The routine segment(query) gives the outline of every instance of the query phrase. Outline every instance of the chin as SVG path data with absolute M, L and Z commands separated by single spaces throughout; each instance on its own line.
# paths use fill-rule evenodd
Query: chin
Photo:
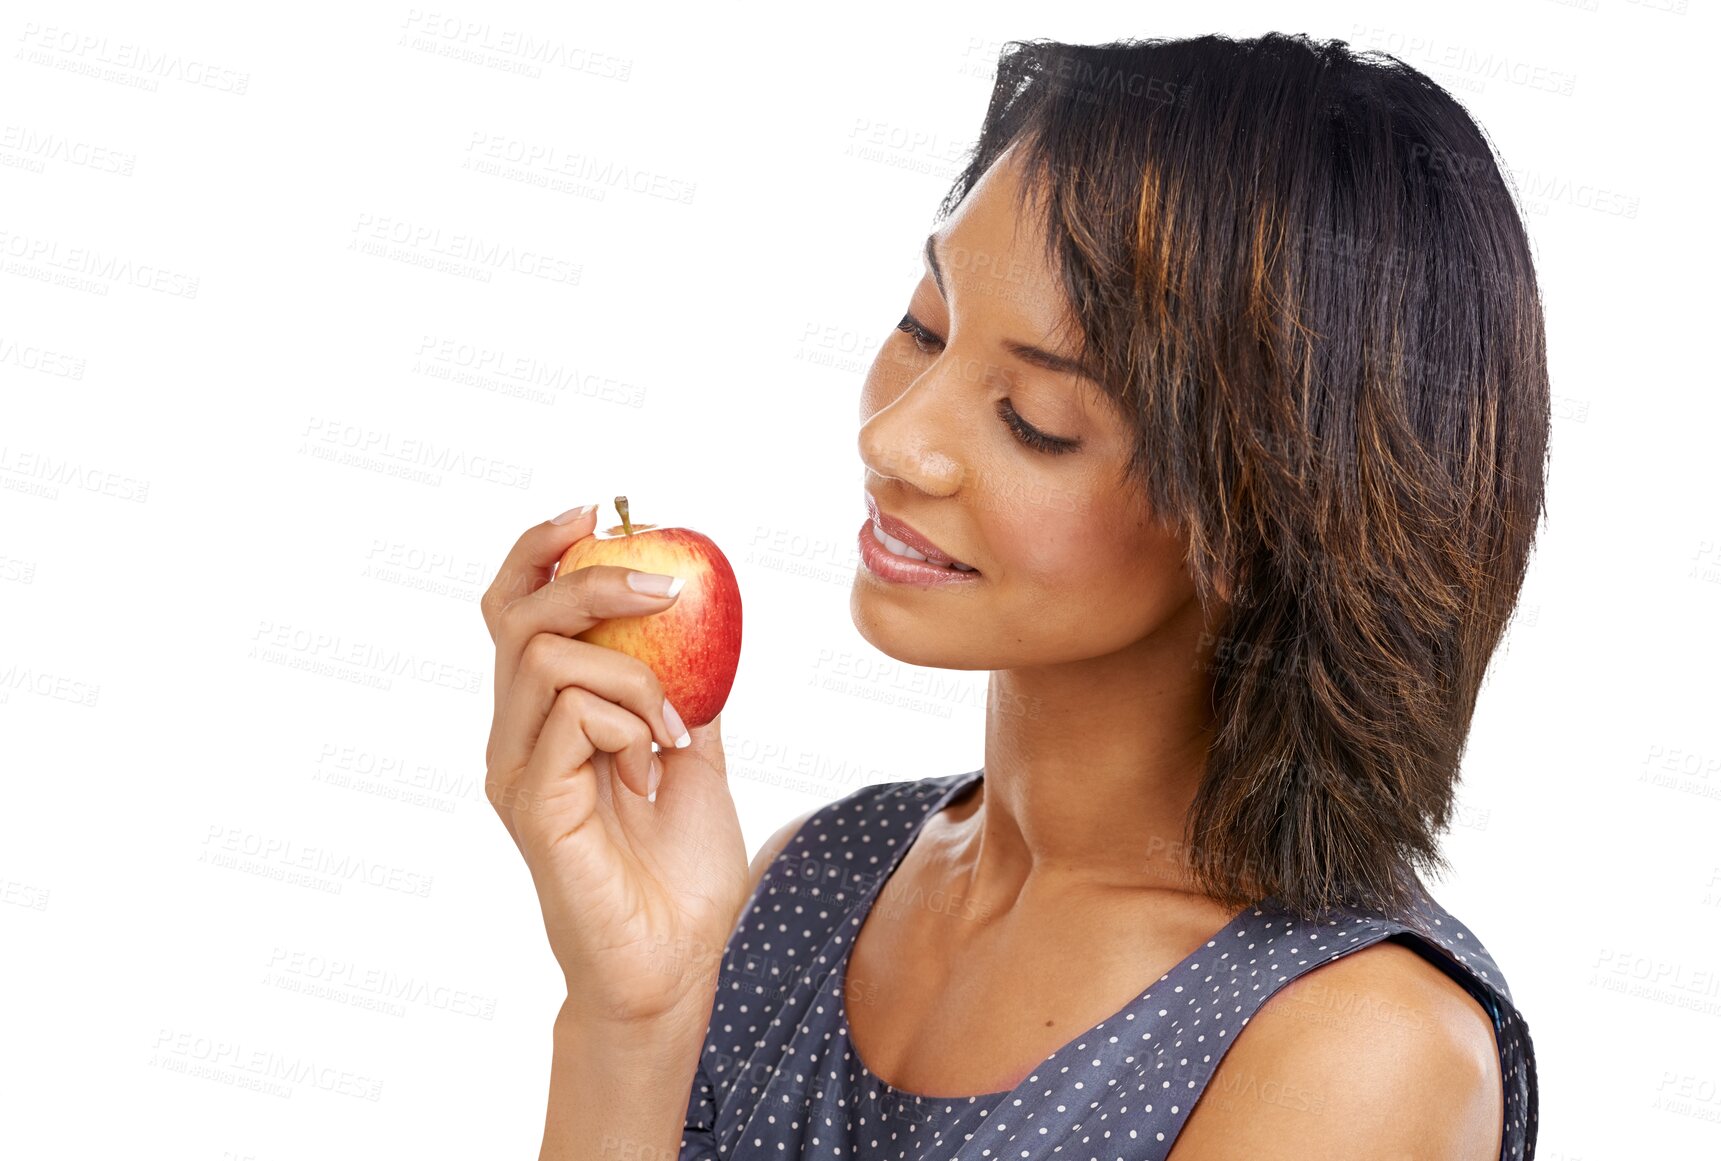
M 860 636 L 880 652 L 902 663 L 921 667 L 957 670 L 993 669 L 984 657 L 982 644 L 964 642 L 947 616 L 939 620 L 936 632 L 930 631 L 927 619 L 911 602 L 896 604 L 880 598 L 881 594 L 869 592 L 861 582 L 851 590 L 851 620 Z

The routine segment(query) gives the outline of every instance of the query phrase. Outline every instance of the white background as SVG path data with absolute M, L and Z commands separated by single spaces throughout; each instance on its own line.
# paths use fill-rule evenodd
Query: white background
M 728 4 L 622 14 L 621 6 L 538 4 L 220 6 L 21 3 L 0 23 L 0 736 L 0 1152 L 19 1157 L 327 1158 L 536 1156 L 559 983 L 526 869 L 481 794 L 492 656 L 475 602 L 520 530 L 576 504 L 630 495 L 636 519 L 701 529 L 727 550 L 746 594 L 745 657 L 724 719 L 731 774 L 750 849 L 788 817 L 867 783 L 972 770 L 981 763 L 984 674 L 917 671 L 876 653 L 848 619 L 862 480 L 856 445 L 859 382 L 920 272 L 918 244 L 981 119 L 1002 40 L 1308 31 L 1394 52 L 1451 88 L 1489 131 L 1521 187 L 1545 292 L 1556 412 L 1549 515 L 1516 623 L 1482 694 L 1448 851 L 1459 873 L 1430 886 L 1503 965 L 1539 1053 L 1544 1160 L 1721 1153 L 1720 733 L 1715 717 L 1721 514 L 1716 513 L 1712 150 L 1705 133 L 1711 4 L 1522 1 L 1431 6 L 989 4 L 960 16 L 924 2 L 730 16 Z M 248 1091 L 214 1053 L 312 1064 L 343 1081 Z M 427 268 L 469 241 L 538 255 L 544 277 L 483 260 Z M 359 861 L 379 876 L 282 878 L 298 858 Z M 550 168 L 630 177 L 546 185 Z M 537 386 L 506 374 L 524 361 L 544 374 Z M 528 41 L 568 62 L 531 65 Z

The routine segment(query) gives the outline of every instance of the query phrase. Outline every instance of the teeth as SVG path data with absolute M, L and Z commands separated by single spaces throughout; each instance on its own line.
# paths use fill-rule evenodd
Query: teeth
M 895 554 L 921 561 L 929 560 L 925 555 L 911 548 L 903 542 L 883 533 L 875 522 L 872 526 L 874 537 L 890 551 Z
M 870 525 L 874 538 L 894 554 L 921 561 L 931 563 L 928 557 L 899 540 L 884 533 L 876 522 Z M 972 567 L 952 560 L 947 566 L 958 571 L 970 572 L 975 571 Z

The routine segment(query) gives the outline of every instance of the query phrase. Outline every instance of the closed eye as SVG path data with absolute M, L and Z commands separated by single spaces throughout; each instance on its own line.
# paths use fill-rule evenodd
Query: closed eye
M 994 409 L 1019 442 L 1036 451 L 1052 455 L 1066 454 L 1079 448 L 1083 442 L 1078 438 L 1058 437 L 1039 431 L 1021 417 L 1008 397 L 1002 397 Z M 944 341 L 932 333 L 908 311 L 895 326 L 912 339 L 917 350 L 924 354 L 933 354 L 944 347 Z
M 909 313 L 905 313 L 903 317 L 896 325 L 897 329 L 907 334 L 914 340 L 916 347 L 924 353 L 931 353 L 933 347 L 942 347 L 942 341 L 928 331 Z

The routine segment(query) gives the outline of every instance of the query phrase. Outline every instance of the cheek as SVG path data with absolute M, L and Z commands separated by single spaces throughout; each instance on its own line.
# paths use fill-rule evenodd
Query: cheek
M 1012 574 L 1041 585 L 1055 585 L 1067 591 L 1111 584 L 1132 564 L 1123 543 L 1125 528 L 1117 517 L 1086 498 L 1045 491 L 1000 509 L 987 538 Z

